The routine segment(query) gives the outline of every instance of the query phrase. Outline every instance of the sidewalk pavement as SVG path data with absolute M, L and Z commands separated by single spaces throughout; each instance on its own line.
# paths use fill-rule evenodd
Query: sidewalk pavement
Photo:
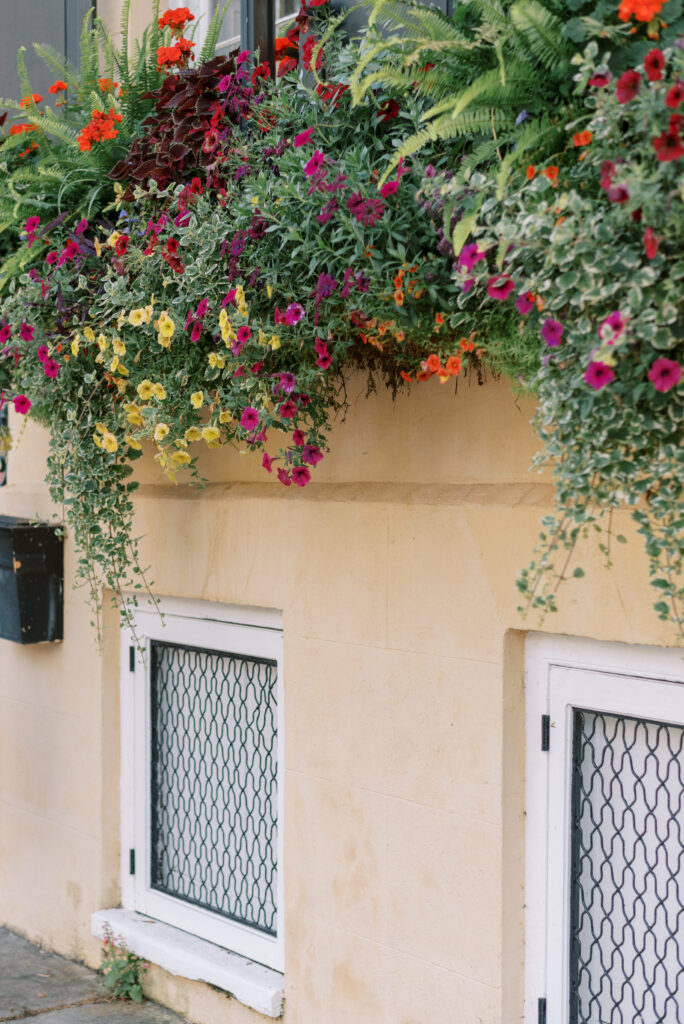
M 43 950 L 4 927 L 0 927 L 0 1022 L 14 1021 L 40 1016 L 40 1024 L 185 1024 L 180 1017 L 155 1003 L 147 1002 L 140 1006 L 132 1003 L 113 1000 L 96 972 L 60 956 Z

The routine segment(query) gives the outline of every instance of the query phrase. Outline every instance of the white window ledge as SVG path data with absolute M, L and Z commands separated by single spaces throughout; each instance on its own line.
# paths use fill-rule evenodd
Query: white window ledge
M 188 979 L 206 982 L 226 991 L 244 1004 L 271 1018 L 281 1017 L 282 1011 L 284 978 L 282 974 L 181 930 L 130 910 L 115 908 L 96 912 L 91 917 L 91 933 L 102 939 L 104 926 L 108 924 L 115 936 L 120 939 L 130 951 L 171 973 Z

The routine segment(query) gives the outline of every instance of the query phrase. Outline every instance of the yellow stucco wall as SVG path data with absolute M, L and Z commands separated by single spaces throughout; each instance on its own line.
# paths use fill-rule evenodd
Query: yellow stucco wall
M 212 453 L 205 466 L 213 482 L 203 492 L 165 484 L 151 458 L 142 461 L 136 520 L 157 593 L 283 610 L 286 744 L 285 831 L 286 1024 L 511 1024 L 519 1017 L 522 976 L 523 631 L 539 623 L 518 618 L 514 577 L 535 546 L 539 516 L 550 509 L 550 484 L 527 469 L 536 442 L 529 426 L 532 403 L 515 399 L 506 383 L 461 384 L 457 395 L 433 381 L 392 402 L 387 394 L 363 399 L 364 381 L 351 382 L 351 413 L 334 429 L 331 451 L 306 490 L 284 489 L 260 469 L 256 457 Z M 70 591 L 74 554 L 68 544 L 65 643 L 28 650 L 0 641 L 0 920 L 59 951 L 96 964 L 99 944 L 89 935 L 89 914 L 118 902 L 118 642 L 115 614 L 110 610 L 104 656 L 97 656 L 82 593 Z M 588 576 L 567 586 L 559 613 L 542 625 L 548 631 L 634 643 L 669 644 L 673 636 L 652 614 L 645 559 L 624 515 L 628 545 L 619 547 L 610 573 L 592 549 L 579 554 Z M 200 1024 L 255 1024 L 262 1017 L 203 985 L 152 970 L 149 993 Z M 0 513 L 46 516 L 51 510 L 43 485 L 45 433 L 30 423 L 10 460 L 10 486 L 0 491 Z

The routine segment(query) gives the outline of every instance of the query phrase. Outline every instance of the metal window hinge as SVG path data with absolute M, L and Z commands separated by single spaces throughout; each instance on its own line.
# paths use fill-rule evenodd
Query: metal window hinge
M 541 751 L 549 751 L 550 747 L 550 715 L 545 714 L 541 716 Z
M 130 645 L 129 650 L 129 671 L 134 673 L 135 669 L 135 647 Z
M 546 1024 L 547 1018 L 547 1002 L 545 997 L 538 999 L 538 1024 Z
M 135 875 L 135 850 L 130 848 L 129 853 L 129 875 Z

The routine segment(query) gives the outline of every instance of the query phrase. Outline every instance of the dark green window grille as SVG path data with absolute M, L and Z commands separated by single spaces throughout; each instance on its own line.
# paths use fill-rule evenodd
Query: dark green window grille
M 152 642 L 151 659 L 151 888 L 271 934 L 276 934 L 277 820 L 277 717 L 276 698 L 277 664 L 273 661 L 164 643 Z
M 575 709 L 573 742 L 570 978 L 570 1024 L 674 1024 L 684 1020 L 684 729 L 680 726 Z

